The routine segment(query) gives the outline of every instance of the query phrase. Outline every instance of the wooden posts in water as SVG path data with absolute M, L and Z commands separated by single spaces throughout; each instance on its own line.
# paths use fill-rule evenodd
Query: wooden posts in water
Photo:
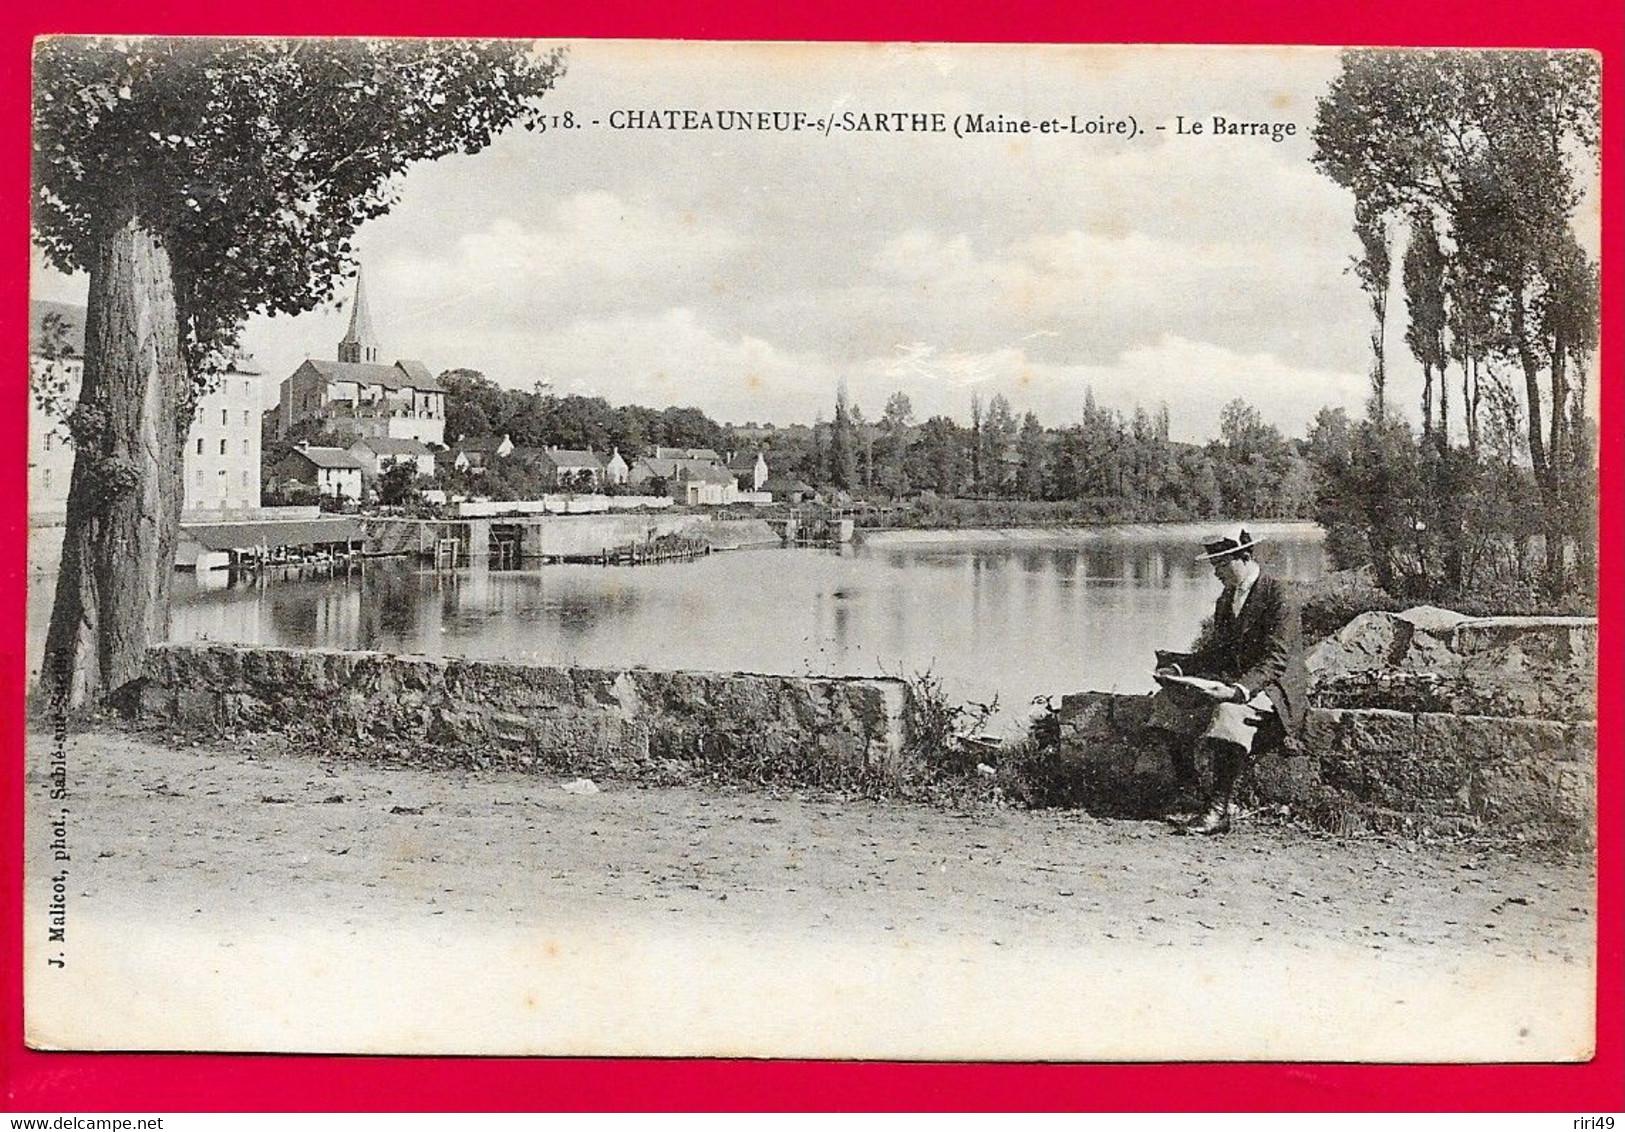
M 342 542 L 316 543 L 293 546 L 281 545 L 271 546 L 264 542 L 244 547 L 228 549 L 226 569 L 231 574 L 249 574 L 262 583 L 274 572 L 283 577 L 291 572 L 303 577 L 307 571 L 337 575 L 341 566 L 347 575 L 362 566 L 364 552 L 353 539 Z
M 605 547 L 597 559 L 601 565 L 641 565 L 688 561 L 710 554 L 712 548 L 706 540 L 673 535 L 661 535 L 640 543 L 636 542 L 613 548 Z

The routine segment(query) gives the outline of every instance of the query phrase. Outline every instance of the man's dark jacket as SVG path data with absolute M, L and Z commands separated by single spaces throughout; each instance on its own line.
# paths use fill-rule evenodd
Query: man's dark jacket
M 1298 734 L 1307 708 L 1307 678 L 1302 649 L 1300 612 L 1281 582 L 1262 573 L 1255 581 L 1238 616 L 1231 613 L 1232 592 L 1226 589 L 1218 599 L 1211 629 L 1192 653 L 1159 652 L 1159 663 L 1177 664 L 1185 674 L 1238 683 L 1254 695 L 1261 690 L 1267 694 L 1289 734 Z

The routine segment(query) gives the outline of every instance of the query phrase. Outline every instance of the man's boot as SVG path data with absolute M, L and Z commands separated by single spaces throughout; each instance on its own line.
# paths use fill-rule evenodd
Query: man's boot
M 1247 766 L 1249 754 L 1246 748 L 1228 742 L 1210 741 L 1215 763 L 1215 785 L 1213 795 L 1203 814 L 1183 827 L 1183 832 L 1198 835 L 1215 835 L 1228 832 L 1231 828 L 1237 786 Z
M 1182 739 L 1174 738 L 1167 743 L 1167 751 L 1171 762 L 1174 784 L 1174 791 L 1169 805 L 1164 815 L 1164 820 L 1175 825 L 1183 825 L 1196 819 L 1202 812 L 1200 785 L 1195 756 L 1190 743 Z

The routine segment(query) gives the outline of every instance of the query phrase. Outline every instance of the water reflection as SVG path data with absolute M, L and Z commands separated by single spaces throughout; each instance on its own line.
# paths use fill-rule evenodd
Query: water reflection
M 1032 696 L 1085 689 L 1149 690 L 1153 648 L 1186 645 L 1212 607 L 1219 585 L 1185 541 L 1140 539 L 1051 546 L 1013 545 L 856 547 L 841 555 L 812 550 L 760 550 L 719 554 L 687 563 L 635 568 L 559 565 L 528 569 L 435 571 L 403 563 L 372 563 L 355 573 L 260 582 L 218 574 L 176 577 L 172 638 L 392 651 L 594 666 L 837 674 L 910 674 L 930 669 L 965 700 L 1001 699 L 1005 728 L 1019 727 Z M 1267 542 L 1260 556 L 1266 568 L 1285 578 L 1313 578 L 1325 568 L 1319 534 L 1311 528 Z M 49 614 L 51 579 L 37 579 L 29 597 L 30 640 L 41 641 Z

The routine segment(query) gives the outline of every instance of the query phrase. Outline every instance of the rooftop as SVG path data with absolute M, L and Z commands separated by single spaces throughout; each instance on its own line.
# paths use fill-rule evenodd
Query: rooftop
M 444 392 L 443 388 L 422 363 L 411 359 L 398 360 L 394 365 L 388 366 L 377 363 L 351 362 L 311 358 L 302 363 L 314 368 L 320 375 L 330 381 L 351 382 L 360 385 L 379 385 L 389 389 L 412 389 L 425 392 Z
M 331 447 L 303 446 L 293 449 L 294 453 L 305 457 L 314 465 L 320 468 L 347 469 L 362 470 L 362 466 L 346 449 Z

